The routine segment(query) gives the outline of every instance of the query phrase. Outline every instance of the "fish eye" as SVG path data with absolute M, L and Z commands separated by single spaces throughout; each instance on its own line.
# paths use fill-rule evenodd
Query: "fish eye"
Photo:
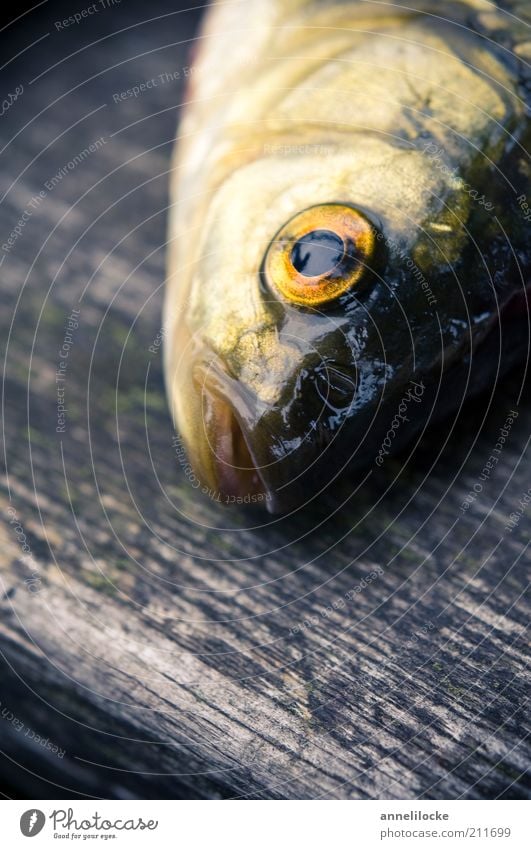
M 266 253 L 263 268 L 263 275 L 268 286 L 285 300 L 300 306 L 315 307 L 331 302 L 360 283 L 368 271 L 367 266 L 374 254 L 376 239 L 375 228 L 366 216 L 354 207 L 337 203 L 329 203 L 311 207 L 299 213 L 289 220 L 274 237 Z

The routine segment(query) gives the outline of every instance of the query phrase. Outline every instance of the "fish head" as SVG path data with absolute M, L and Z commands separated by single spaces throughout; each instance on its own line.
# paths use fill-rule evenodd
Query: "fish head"
M 284 511 L 307 500 L 331 484 L 345 467 L 360 472 L 374 463 L 394 416 L 401 410 L 401 420 L 392 437 L 397 446 L 411 436 L 412 424 L 430 419 L 430 386 L 436 388 L 443 369 L 463 352 L 473 321 L 487 320 L 488 286 L 474 285 L 473 316 L 466 289 L 471 282 L 455 273 L 470 243 L 470 201 L 456 176 L 435 168 L 423 151 L 390 145 L 379 139 L 360 136 L 357 147 L 325 154 L 308 147 L 306 155 L 291 156 L 274 150 L 235 170 L 215 189 L 187 241 L 196 249 L 173 267 L 182 287 L 167 304 L 166 373 L 173 414 L 195 472 L 204 490 L 230 503 L 263 502 L 270 512 Z

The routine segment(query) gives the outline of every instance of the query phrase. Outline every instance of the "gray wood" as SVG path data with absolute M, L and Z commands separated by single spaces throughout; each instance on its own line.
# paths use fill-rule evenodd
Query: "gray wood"
M 414 458 L 391 460 L 360 489 L 343 480 L 332 495 L 303 514 L 276 520 L 223 507 L 198 495 L 177 461 L 164 392 L 159 348 L 169 159 L 198 12 L 136 24 L 146 17 L 145 5 L 130 3 L 54 33 L 55 14 L 45 8 L 9 46 L 9 57 L 47 31 L 50 35 L 3 71 L 6 92 L 22 82 L 25 91 L 2 119 L 0 173 L 2 243 L 6 240 L 32 197 L 90 143 L 103 136 L 106 142 L 65 174 L 34 211 L 0 267 L 5 374 L 3 395 L 6 474 L 3 481 L 0 563 L 2 673 L 0 731 L 4 793 L 43 796 L 311 798 L 520 798 L 527 795 L 528 731 L 526 723 L 526 576 L 530 505 L 511 532 L 505 526 L 529 487 L 530 392 L 523 368 L 504 380 L 493 395 L 466 407 L 460 418 L 426 434 Z M 56 376 L 67 318 L 78 305 L 81 312 L 70 350 L 63 383 L 68 410 L 64 434 L 57 432 Z M 479 478 L 511 410 L 518 412 L 496 466 L 465 513 L 459 507 Z M 180 70 L 180 78 L 115 104 L 113 95 L 143 81 Z M 50 741 L 49 749 L 35 741 L 35 733 Z M 168 11 L 155 2 L 150 16 Z M 30 550 L 23 558 L 21 532 Z

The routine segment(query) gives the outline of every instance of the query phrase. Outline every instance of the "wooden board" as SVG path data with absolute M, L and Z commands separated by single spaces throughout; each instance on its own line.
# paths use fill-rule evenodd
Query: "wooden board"
M 181 798 L 520 798 L 527 795 L 528 733 L 526 722 L 526 574 L 531 505 L 525 504 L 514 530 L 505 528 L 529 489 L 530 384 L 520 370 L 454 421 L 426 434 L 414 459 L 389 461 L 361 490 L 344 480 L 333 495 L 302 514 L 273 521 L 221 506 L 198 495 L 177 459 L 164 393 L 159 342 L 169 161 L 199 13 L 173 13 L 157 2 L 146 5 L 130 2 L 57 30 L 60 5 L 30 15 L 3 43 L 8 59 L 42 36 L 3 70 L 6 90 L 25 89 L 2 118 L 0 172 L 2 244 L 26 210 L 26 221 L 0 264 L 3 333 L 5 465 L 2 500 L 0 745 L 4 794 L 52 798 L 75 796 Z M 481 476 L 512 410 L 516 410 L 495 469 Z M 160 82 L 134 96 L 126 91 L 154 78 Z M 66 419 L 58 419 L 58 387 L 64 390 Z M 73 309 L 79 309 L 78 328 L 66 326 Z M 469 492 L 474 493 L 468 510 L 459 509 Z

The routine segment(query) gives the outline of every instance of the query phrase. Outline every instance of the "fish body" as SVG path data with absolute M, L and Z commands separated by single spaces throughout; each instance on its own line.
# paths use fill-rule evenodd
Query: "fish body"
M 213 6 L 206 17 L 173 163 L 165 317 L 165 375 L 171 411 L 196 473 L 207 491 L 221 493 L 226 501 L 263 501 L 272 512 L 287 510 L 325 488 L 344 468 L 358 474 L 378 461 L 396 415 L 403 417 L 392 435 L 392 451 L 399 450 L 429 422 L 456 411 L 466 396 L 485 389 L 529 350 L 527 291 L 531 253 L 529 140 L 531 36 L 529 4 L 477 1 L 392 3 L 304 0 L 247 0 Z

